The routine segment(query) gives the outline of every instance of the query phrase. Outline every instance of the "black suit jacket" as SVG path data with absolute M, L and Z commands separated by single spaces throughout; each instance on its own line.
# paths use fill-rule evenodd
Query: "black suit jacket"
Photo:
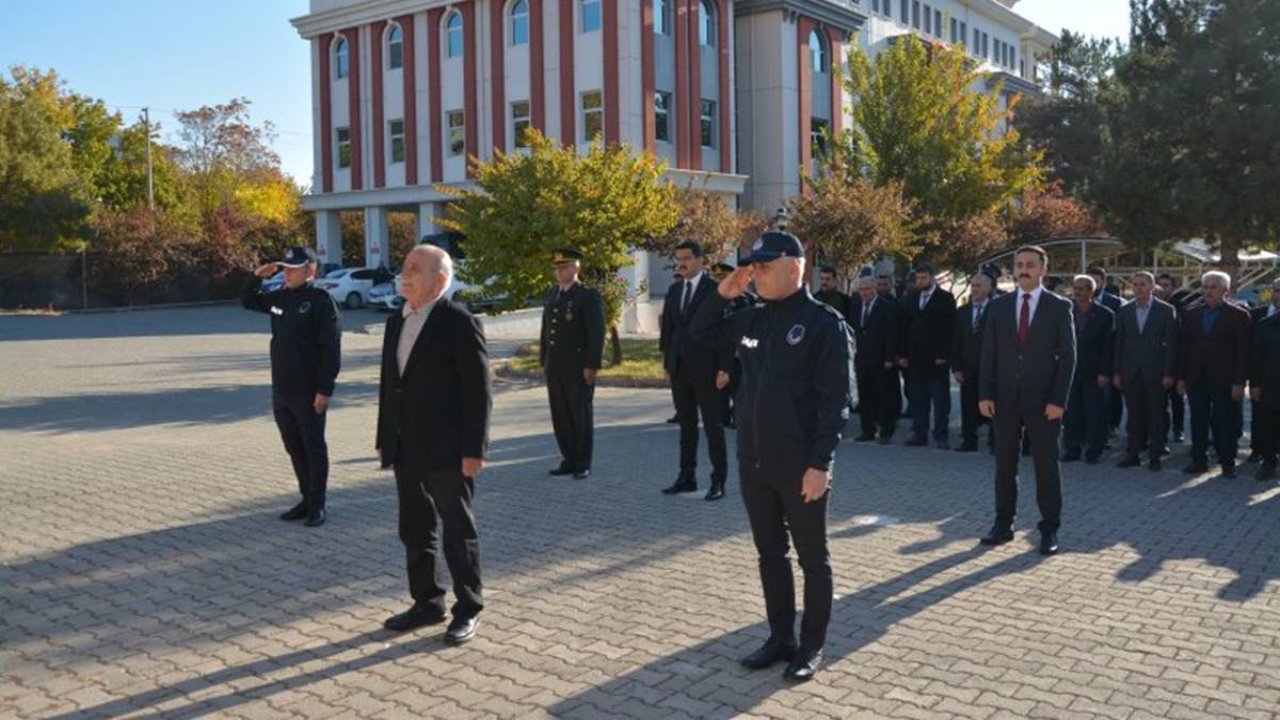
M 1261 389 L 1260 404 L 1269 408 L 1280 408 L 1280 314 L 1267 319 L 1264 306 L 1263 312 L 1255 316 L 1259 318 L 1253 327 L 1251 345 L 1249 382 L 1251 389 Z
M 1114 371 L 1114 347 L 1115 317 L 1113 312 L 1098 301 L 1094 299 L 1087 314 L 1082 316 L 1076 312 L 1073 304 L 1073 321 L 1076 333 L 1076 355 L 1075 374 L 1076 382 L 1086 383 L 1095 382 L 1099 375 L 1110 379 Z
M 1170 304 L 1153 297 L 1150 302 L 1147 319 L 1141 331 L 1138 326 L 1136 301 L 1130 301 L 1121 307 L 1116 320 L 1115 371 L 1126 382 L 1141 374 L 1146 381 L 1157 381 L 1164 377 L 1175 378 L 1177 368 L 1178 326 L 1176 309 Z
M 387 320 L 383 345 L 376 446 L 380 451 L 383 467 L 405 462 L 428 469 L 460 470 L 462 457 L 483 458 L 487 449 L 489 424 L 492 402 L 486 343 L 481 323 L 466 311 L 442 297 L 432 309 L 417 338 L 402 375 L 398 367 L 397 350 L 404 321 L 402 313 L 396 313 Z
M 1223 389 L 1246 383 L 1248 372 L 1250 317 L 1246 311 L 1223 301 L 1220 315 L 1210 333 L 1206 334 L 1203 327 L 1203 315 L 1207 306 L 1203 304 L 1187 310 L 1181 323 L 1179 345 L 1179 379 L 1193 385 L 1201 381 L 1202 377 L 1209 387 Z
M 680 307 L 684 290 L 685 280 L 671 284 L 664 301 L 660 325 L 660 350 L 663 354 L 664 369 L 673 376 L 681 370 L 692 377 L 704 379 L 713 382 L 717 370 L 729 371 L 729 358 L 725 356 L 722 348 L 700 343 L 689 336 L 688 327 L 697 309 L 710 294 L 717 292 L 717 284 L 710 276 L 703 275 L 694 291 L 688 307 L 682 314 Z
M 973 321 L 973 308 L 971 303 L 959 308 L 956 313 L 954 323 L 952 359 L 951 367 L 953 372 L 963 372 L 966 383 L 975 380 L 980 372 L 982 340 L 985 334 L 992 306 L 993 298 L 989 298 L 975 329 Z
M 931 369 L 945 373 L 948 367 L 936 367 L 936 360 L 943 360 L 948 366 L 951 360 L 953 329 L 956 312 L 956 301 L 952 294 L 935 286 L 927 304 L 924 308 L 920 309 L 920 293 L 914 292 L 903 298 L 902 306 L 900 354 L 908 360 L 908 370 L 924 372 Z
M 1026 348 L 1020 347 L 1017 332 L 1017 306 L 1023 293 L 1019 290 L 995 298 L 988 310 L 988 326 L 984 335 L 979 375 L 981 400 L 995 402 L 997 414 L 1018 406 L 1028 413 L 1042 413 L 1046 405 L 1051 404 L 1065 408 L 1071 385 L 1075 363 L 1076 341 L 1070 301 L 1043 290 L 1029 327 Z
M 876 298 L 873 302 L 865 327 L 862 323 L 863 302 L 860 296 L 854 296 L 850 302 L 847 323 L 853 330 L 856 344 L 855 365 L 858 370 L 877 368 L 883 369 L 885 362 L 894 362 L 899 354 L 898 344 L 900 339 L 899 318 L 899 304 L 890 299 Z

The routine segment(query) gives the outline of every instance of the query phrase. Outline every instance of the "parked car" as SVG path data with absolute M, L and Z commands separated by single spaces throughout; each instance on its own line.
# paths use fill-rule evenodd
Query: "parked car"
M 357 309 L 369 302 L 369 292 L 375 285 L 389 281 L 391 276 L 387 268 L 342 268 L 329 273 L 315 282 L 316 287 L 326 290 L 334 300 L 349 309 Z
M 374 285 L 368 293 L 368 300 L 370 305 L 381 310 L 397 311 L 403 307 L 404 299 L 401 293 L 401 274 L 396 274 L 392 280 Z

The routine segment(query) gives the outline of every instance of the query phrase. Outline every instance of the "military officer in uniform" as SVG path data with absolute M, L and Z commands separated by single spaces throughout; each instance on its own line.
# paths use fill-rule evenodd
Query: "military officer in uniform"
M 574 248 L 554 250 L 552 257 L 556 283 L 545 295 L 540 341 L 540 360 L 545 372 L 554 431 L 562 457 L 561 464 L 549 472 L 554 476 L 571 475 L 578 480 L 590 477 L 593 448 L 593 399 L 596 376 L 601 366 L 605 330 L 602 298 L 596 290 L 587 287 L 578 280 L 582 253 Z
M 291 459 L 301 495 L 300 502 L 280 516 L 283 521 L 304 520 L 307 527 L 318 527 L 326 521 L 326 492 L 329 464 L 325 432 L 326 412 L 340 366 L 340 313 L 328 293 L 313 286 L 317 262 L 314 252 L 308 247 L 296 246 L 288 249 L 282 261 L 260 265 L 242 296 L 242 305 L 247 309 L 270 315 L 272 331 L 270 350 L 273 394 L 273 411 L 285 448 Z M 262 292 L 262 280 L 283 268 L 285 283 L 281 290 Z

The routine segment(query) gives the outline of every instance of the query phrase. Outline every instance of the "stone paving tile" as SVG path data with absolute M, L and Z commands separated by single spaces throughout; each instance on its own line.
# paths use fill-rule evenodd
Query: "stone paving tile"
M 488 604 L 480 637 L 465 648 L 446 648 L 439 627 L 399 636 L 381 630 L 380 621 L 408 603 L 395 522 L 394 480 L 375 466 L 372 448 L 379 336 L 344 333 L 344 369 L 328 428 L 333 463 L 330 523 L 315 532 L 273 518 L 293 501 L 292 480 L 270 416 L 265 321 L 233 307 L 55 318 L 0 317 L 0 715 L 0 717 L 307 717 L 560 718 L 1273 717 L 1280 698 L 1280 505 L 1274 484 L 1067 465 L 1062 556 L 1044 559 L 1034 553 L 1035 502 L 1027 481 L 1016 542 L 988 552 L 974 542 L 990 522 L 991 465 L 989 457 L 847 443 L 839 451 L 830 521 L 837 596 L 825 670 L 814 685 L 790 688 L 773 671 L 748 673 L 736 661 L 766 636 L 749 528 L 736 493 L 720 504 L 659 494 L 676 470 L 676 429 L 662 422 L 671 410 L 667 393 L 603 388 L 598 395 L 598 460 L 590 482 L 556 480 L 544 474 L 557 458 L 541 387 L 498 382 L 492 459 L 476 494 Z M 494 338 L 495 355 L 509 354 L 517 339 Z M 361 328 L 378 317 L 356 314 L 347 326 Z

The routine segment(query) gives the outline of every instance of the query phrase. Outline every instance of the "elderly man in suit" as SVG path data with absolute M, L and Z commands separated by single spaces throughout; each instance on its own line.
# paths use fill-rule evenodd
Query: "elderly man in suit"
M 1260 481 L 1276 480 L 1277 474 L 1277 459 L 1280 452 L 1280 279 L 1273 284 L 1272 302 L 1255 314 L 1255 323 L 1252 329 L 1249 384 L 1253 413 L 1253 447 L 1260 457 L 1256 478 Z
M 1078 461 L 1083 455 L 1087 464 L 1097 464 L 1103 451 L 1108 429 L 1105 389 L 1110 386 L 1113 372 L 1114 326 L 1114 313 L 1095 299 L 1095 280 L 1089 275 L 1078 275 L 1073 280 L 1073 320 L 1076 333 L 1076 359 L 1073 382 L 1064 418 L 1064 462 Z
M 938 449 L 949 449 L 950 386 L 949 369 L 952 349 L 951 343 L 956 307 L 955 296 L 937 286 L 932 265 L 923 262 L 916 267 L 914 291 L 903 300 L 901 354 L 900 365 L 909 378 L 909 404 L 913 411 L 912 434 L 906 444 L 910 446 L 926 446 L 929 442 L 931 409 L 933 417 L 932 437 Z
M 704 499 L 711 501 L 723 499 L 727 472 L 727 453 L 723 426 L 720 421 L 719 390 L 729 384 L 730 358 L 723 348 L 701 343 L 688 336 L 688 326 L 696 310 L 707 297 L 715 292 L 717 285 L 704 271 L 703 248 L 694 241 L 685 241 L 676 246 L 674 257 L 681 280 L 671 285 L 666 296 L 661 317 L 659 345 L 664 357 L 664 368 L 671 386 L 680 426 L 680 470 L 675 482 L 662 490 L 666 495 L 697 491 L 696 475 L 699 414 L 702 420 L 712 467 L 709 490 Z
M 968 303 L 957 311 L 953 334 L 952 373 L 960 387 L 961 425 L 962 444 L 955 449 L 960 452 L 975 452 L 978 448 L 977 428 L 984 420 L 978 411 L 979 393 L 979 375 L 982 342 L 987 326 L 987 311 L 994 282 L 987 273 L 978 273 L 970 279 Z M 989 445 L 994 446 L 994 438 L 989 432 Z
M 1020 442 L 1024 427 L 1029 438 L 1035 468 L 1037 501 L 1041 512 L 1039 553 L 1050 556 L 1059 552 L 1058 536 L 1062 503 L 1059 450 L 1062 420 L 1072 382 L 1076 351 L 1071 302 L 1047 292 L 1041 282 L 1048 269 L 1048 254 L 1038 246 L 1024 246 L 1015 251 L 1014 272 L 1018 290 L 993 300 L 983 341 L 980 372 L 980 413 L 993 420 L 996 443 L 995 497 L 997 514 L 991 530 L 981 540 L 982 545 L 999 545 L 1012 541 L 1017 499 L 1017 480 Z
M 1166 427 L 1165 406 L 1168 391 L 1173 388 L 1176 376 L 1178 329 L 1177 314 L 1173 306 L 1154 296 L 1155 280 L 1151 272 L 1139 271 L 1130 278 L 1135 298 L 1122 306 L 1117 318 L 1114 386 L 1123 393 L 1128 412 L 1126 456 L 1117 465 L 1123 469 L 1140 465 L 1140 454 L 1145 447 L 1148 453 L 1150 470 L 1159 472 L 1165 448 Z
M 445 620 L 445 591 L 440 582 L 439 544 L 443 533 L 443 548 L 455 596 L 445 642 L 456 645 L 470 641 L 475 635 L 483 605 L 478 533 L 472 508 L 476 479 L 484 467 L 492 402 L 485 336 L 479 321 L 444 296 L 453 276 L 451 257 L 437 246 L 419 245 L 407 255 L 402 273 L 403 311 L 388 318 L 383 343 L 376 446 L 382 467 L 393 467 L 399 499 L 399 536 L 405 547 L 412 607 L 384 621 L 385 628 L 401 632 Z
M 1188 396 L 1190 402 L 1192 437 L 1191 461 L 1183 470 L 1190 475 L 1208 471 L 1207 454 L 1210 430 L 1224 478 L 1236 477 L 1235 462 L 1238 449 L 1237 426 L 1237 406 L 1243 398 L 1248 371 L 1250 320 L 1248 312 L 1225 301 L 1231 282 L 1230 276 L 1217 270 L 1202 275 L 1201 286 L 1204 302 L 1186 313 L 1180 329 L 1178 391 Z
M 881 444 L 889 444 L 895 431 L 900 408 L 895 365 L 899 336 L 897 302 L 878 296 L 876 278 L 867 275 L 857 278 L 857 294 L 851 302 L 848 320 L 854 332 L 856 347 L 854 363 L 860 405 L 861 433 L 854 439 L 859 442 L 877 441 Z

